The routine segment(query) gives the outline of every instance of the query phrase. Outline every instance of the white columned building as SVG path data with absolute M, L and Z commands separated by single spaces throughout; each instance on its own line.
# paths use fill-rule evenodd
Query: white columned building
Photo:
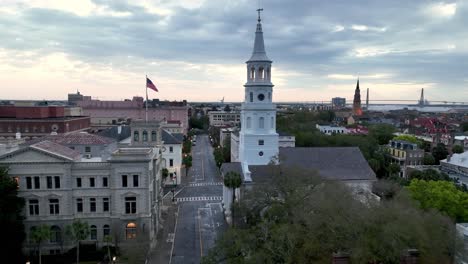
M 265 50 L 260 13 L 260 8 L 258 19 L 255 35 L 254 47 L 252 55 L 247 62 L 247 81 L 245 85 L 245 97 L 241 107 L 241 120 L 242 126 L 239 135 L 239 159 L 242 164 L 246 182 L 249 178 L 248 165 L 266 165 L 278 157 L 279 150 L 278 143 L 278 135 L 276 132 L 276 105 L 272 103 L 273 97 L 273 85 L 271 81 L 271 67 L 272 61 L 268 58 Z

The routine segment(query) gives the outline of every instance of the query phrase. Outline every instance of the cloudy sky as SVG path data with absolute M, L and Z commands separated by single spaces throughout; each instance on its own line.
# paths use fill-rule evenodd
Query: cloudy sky
M 177 0 L 0 0 L 0 99 L 65 99 L 67 93 L 77 91 L 104 100 L 130 98 L 134 95 L 144 95 L 146 73 L 160 89 L 160 93 L 150 92 L 150 97 L 170 100 L 215 101 L 225 97 L 225 101 L 240 101 L 243 97 L 243 85 L 245 81 L 245 62 L 251 54 L 256 21 L 256 9 L 260 5 L 264 8 L 263 25 L 267 53 L 274 62 L 272 76 L 275 87 L 275 101 L 322 101 L 337 96 L 352 98 L 356 79 L 360 75 L 361 89 L 370 88 L 371 99 L 418 99 L 421 88 L 425 88 L 426 98 L 434 100 L 468 101 L 468 1 L 381 0 Z

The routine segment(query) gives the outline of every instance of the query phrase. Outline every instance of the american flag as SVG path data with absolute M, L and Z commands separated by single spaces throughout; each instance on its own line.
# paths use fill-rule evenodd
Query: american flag
M 158 89 L 157 88 L 150 79 L 146 77 L 146 87 L 151 89 L 157 92 L 158 92 Z

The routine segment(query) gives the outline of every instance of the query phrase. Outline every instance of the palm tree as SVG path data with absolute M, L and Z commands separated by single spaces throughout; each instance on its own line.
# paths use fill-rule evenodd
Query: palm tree
M 39 251 L 39 264 L 43 263 L 42 262 L 42 242 L 49 240 L 51 236 L 51 230 L 49 225 L 43 224 L 38 227 L 34 228 L 31 233 L 31 237 L 33 241 L 37 244 Z
M 77 246 L 77 264 L 79 264 L 79 249 L 80 241 L 85 240 L 88 236 L 90 232 L 88 223 L 84 222 L 82 222 L 79 220 L 75 220 L 71 225 L 67 226 L 66 231 L 66 232 L 71 239 L 76 242 Z
M 227 187 L 232 189 L 232 195 L 233 193 L 231 209 L 232 215 L 232 219 L 233 219 L 232 223 L 234 224 L 234 209 L 235 197 L 235 193 L 236 189 L 240 187 L 242 183 L 242 180 L 240 174 L 235 172 L 229 171 L 231 172 L 227 172 L 224 177 L 224 185 Z
M 103 241 L 104 239 L 104 243 L 105 241 L 107 245 L 108 257 L 109 262 L 110 262 L 112 258 L 111 259 L 110 247 L 110 243 L 111 245 L 113 238 L 112 240 L 112 236 L 108 235 L 105 235 Z

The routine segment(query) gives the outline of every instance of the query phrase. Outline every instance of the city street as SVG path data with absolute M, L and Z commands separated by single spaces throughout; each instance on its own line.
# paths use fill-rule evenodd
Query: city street
M 182 188 L 178 189 L 175 196 L 175 210 L 174 224 L 167 222 L 166 224 L 174 228 L 167 235 L 166 243 L 172 243 L 170 252 L 168 252 L 169 259 L 168 263 L 199 263 L 202 256 L 206 255 L 213 246 L 216 238 L 226 226 L 223 215 L 221 203 L 222 197 L 222 180 L 219 174 L 212 154 L 213 150 L 210 143 L 207 135 L 198 135 L 196 141 L 196 146 L 192 146 L 193 165 L 188 174 L 182 180 Z M 155 256 L 150 258 L 150 263 L 158 263 L 154 260 L 161 259 Z M 169 201 L 173 196 L 169 193 L 165 201 Z

